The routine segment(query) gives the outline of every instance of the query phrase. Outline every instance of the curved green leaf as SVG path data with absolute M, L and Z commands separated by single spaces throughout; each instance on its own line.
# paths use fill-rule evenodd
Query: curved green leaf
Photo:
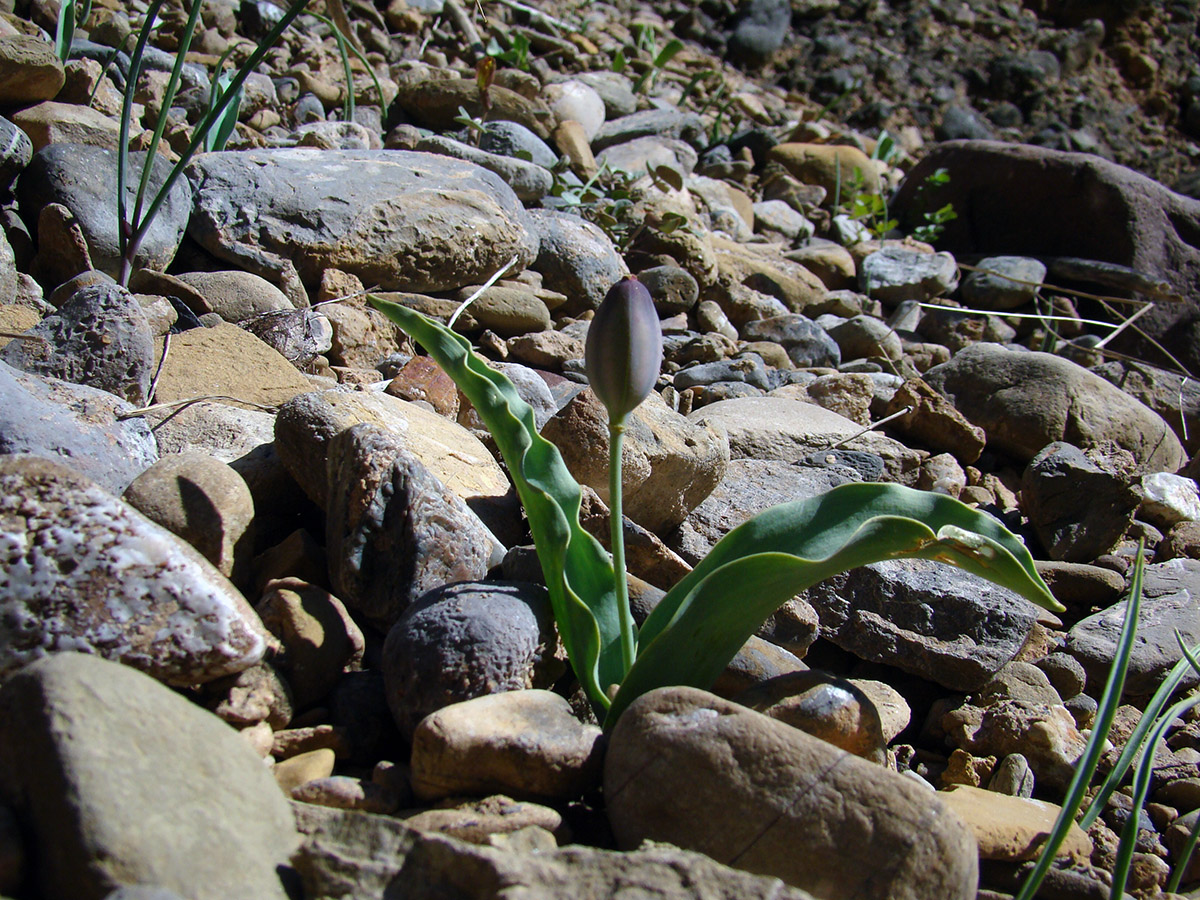
M 581 492 L 556 447 L 537 432 L 532 409 L 521 399 L 512 383 L 473 352 L 470 342 L 445 326 L 399 304 L 369 294 L 368 302 L 417 340 L 466 395 L 493 436 L 507 465 L 530 523 L 559 630 L 576 673 L 594 705 L 602 711 L 610 705 L 605 689 L 621 682 L 625 673 L 621 662 L 614 568 L 610 557 L 599 542 L 579 525 Z
M 679 684 L 708 688 L 745 642 L 774 610 L 803 589 L 839 572 L 884 559 L 915 557 L 950 563 L 1013 590 L 1047 609 L 1062 610 L 1036 571 L 1025 546 L 995 520 L 948 497 L 889 484 L 847 484 L 818 497 L 773 507 L 728 533 L 702 562 L 664 597 L 641 628 L 638 657 L 609 712 L 607 724 L 611 724 L 630 701 L 656 687 Z

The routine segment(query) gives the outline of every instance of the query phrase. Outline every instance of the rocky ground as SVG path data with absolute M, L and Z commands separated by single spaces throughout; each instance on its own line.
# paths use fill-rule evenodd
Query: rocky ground
M 1116 645 L 1139 540 L 1148 564 L 1136 646 L 1102 768 L 1111 767 L 1153 692 L 1200 636 L 1199 366 L 1200 202 L 1188 195 L 1197 123 L 1194 4 L 1036 3 L 641 5 L 417 2 L 345 10 L 375 78 L 355 59 L 353 120 L 330 26 L 303 16 L 249 81 L 229 148 L 193 159 L 126 268 L 116 226 L 116 147 L 128 61 L 115 54 L 143 10 L 97 0 L 64 66 L 49 43 L 57 11 L 44 2 L 0 16 L 0 176 L 6 183 L 0 293 L 0 895 L 15 898 L 603 897 L 1002 898 L 1019 890 L 1084 747 Z M 667 362 L 625 437 L 625 528 L 638 617 L 735 526 L 761 510 L 853 481 L 885 481 L 948 494 L 996 516 L 1025 540 L 1063 611 L 1051 614 L 992 584 L 933 562 L 887 561 L 833 578 L 792 599 L 761 628 L 708 691 L 671 687 L 643 697 L 606 736 L 578 696 L 509 476 L 465 396 L 362 296 L 365 291 L 445 320 L 486 283 L 455 326 L 514 383 L 584 489 L 582 526 L 607 541 L 607 416 L 582 374 L 587 323 L 611 285 L 632 270 L 650 291 L 661 321 Z M 1039 897 L 1107 897 L 1121 827 L 1138 822 L 1129 892 L 1160 897 L 1200 811 L 1200 731 L 1189 709 L 1156 750 L 1148 803 L 1137 811 L 1127 785 L 1089 829 L 1071 832 Z M 242 59 L 279 11 L 268 4 L 209 2 L 148 182 L 159 186 L 194 133 L 221 53 Z M 169 8 L 134 92 L 130 145 L 148 149 L 185 16 Z M 476 63 L 491 43 L 501 62 L 482 90 Z M 1200 863 L 1190 862 L 1181 883 L 1195 895 Z

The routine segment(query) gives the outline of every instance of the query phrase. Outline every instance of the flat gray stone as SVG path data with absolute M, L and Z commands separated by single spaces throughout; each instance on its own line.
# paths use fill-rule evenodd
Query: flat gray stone
M 800 594 L 819 614 L 822 637 L 864 659 L 891 665 L 956 691 L 973 691 L 981 686 L 1022 648 L 1037 619 L 1038 609 L 1018 595 L 970 573 L 928 560 L 906 559 L 876 563 L 834 576 Z
M 133 406 L 108 392 L 95 388 L 25 373 L 0 361 L 0 454 L 26 453 L 60 461 L 114 494 L 120 494 L 136 476 L 159 457 L 154 436 L 143 418 L 118 419 L 119 415 L 132 410 Z
M 537 254 L 538 241 L 522 203 L 499 176 L 473 164 L 439 155 L 396 150 L 354 151 L 287 149 L 202 154 L 188 168 L 196 190 L 195 212 L 189 225 L 192 236 L 214 255 L 280 284 L 290 298 L 297 277 L 315 285 L 324 269 L 334 266 L 384 290 L 419 291 L 447 290 L 484 281 L 516 257 L 515 271 L 531 263 Z
M 193 900 L 226 900 L 235 897 L 287 900 L 276 869 L 287 864 L 299 841 L 288 804 L 269 772 L 244 738 L 211 714 L 134 669 L 81 653 L 59 653 L 21 669 L 0 688 L 0 794 L 21 815 L 38 847 L 33 871 L 42 896 L 99 900 L 123 884 L 149 884 Z
M 1200 560 L 1178 558 L 1145 566 L 1143 596 L 1137 624 L 1137 635 L 1126 677 L 1125 696 L 1148 697 L 1182 656 L 1176 637 L 1176 629 L 1189 649 L 1200 642 Z M 1069 632 L 1065 649 L 1081 663 L 1088 674 L 1089 684 L 1102 684 L 1112 663 L 1127 607 L 1127 601 L 1122 601 L 1077 623 Z M 1181 684 L 1181 690 L 1200 684 L 1200 676 L 1189 670 Z

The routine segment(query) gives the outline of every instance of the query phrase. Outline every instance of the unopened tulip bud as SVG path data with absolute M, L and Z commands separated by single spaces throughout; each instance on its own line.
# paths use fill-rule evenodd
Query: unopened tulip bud
M 585 354 L 586 371 L 593 391 L 607 408 L 611 422 L 621 422 L 645 399 L 656 383 L 663 359 L 661 327 L 650 293 L 633 275 L 624 278 L 612 287 L 597 310 L 588 330 Z

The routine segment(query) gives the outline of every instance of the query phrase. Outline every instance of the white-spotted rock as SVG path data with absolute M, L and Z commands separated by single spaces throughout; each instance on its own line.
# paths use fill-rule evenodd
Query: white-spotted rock
M 0 661 L 0 677 L 55 650 L 82 650 L 126 663 L 170 684 L 188 685 L 239 672 L 258 662 L 267 647 L 266 632 L 245 598 L 196 551 L 87 479 L 60 464 L 32 456 L 0 456 Z

